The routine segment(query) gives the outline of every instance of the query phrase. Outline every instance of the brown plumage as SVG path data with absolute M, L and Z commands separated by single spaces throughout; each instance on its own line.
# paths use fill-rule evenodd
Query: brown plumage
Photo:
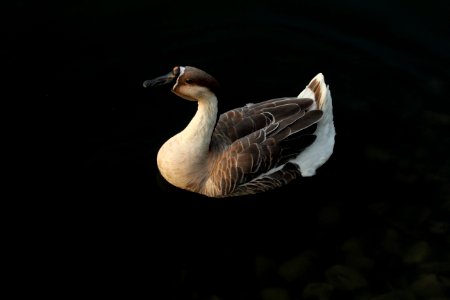
M 217 113 L 217 99 L 214 93 L 218 86 L 217 80 L 205 72 L 193 67 L 175 67 L 171 74 L 144 83 L 145 87 L 177 80 L 172 90 L 174 93 L 188 100 L 197 101 L 199 106 L 197 113 L 189 124 L 184 130 L 167 141 L 161 148 L 158 154 L 158 166 L 163 176 L 175 186 L 212 197 L 225 197 L 260 193 L 286 184 L 300 176 L 312 176 L 317 168 L 327 160 L 331 154 L 334 146 L 334 130 L 330 92 L 326 86 L 321 74 L 316 76 L 298 97 L 289 97 L 273 99 L 254 104 L 248 104 L 221 114 L 216 123 Z

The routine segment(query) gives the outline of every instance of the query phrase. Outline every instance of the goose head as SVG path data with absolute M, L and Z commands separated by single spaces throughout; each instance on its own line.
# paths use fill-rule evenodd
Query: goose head
M 171 72 L 167 74 L 154 79 L 145 81 L 143 84 L 144 87 L 156 86 L 175 82 L 172 88 L 172 92 L 181 97 L 187 100 L 194 101 L 198 101 L 202 99 L 207 99 L 214 97 L 219 87 L 217 80 L 209 74 L 197 68 L 189 66 L 175 66 Z

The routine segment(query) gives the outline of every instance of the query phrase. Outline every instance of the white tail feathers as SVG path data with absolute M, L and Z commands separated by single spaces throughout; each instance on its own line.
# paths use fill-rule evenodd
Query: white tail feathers
M 298 98 L 310 98 L 315 100 L 315 103 L 311 109 L 319 109 L 323 111 L 322 119 L 317 124 L 317 128 L 315 133 L 317 137 L 313 144 L 311 145 L 296 157 L 293 162 L 299 165 L 302 176 L 306 177 L 315 175 L 317 169 L 327 161 L 333 152 L 335 141 L 335 130 L 333 120 L 332 102 L 331 95 L 329 88 L 325 83 L 324 76 L 319 72 L 299 95 Z

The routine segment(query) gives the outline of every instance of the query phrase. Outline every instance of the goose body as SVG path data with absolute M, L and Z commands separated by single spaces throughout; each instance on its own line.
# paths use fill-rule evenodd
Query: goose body
M 175 94 L 187 100 L 198 102 L 197 112 L 186 128 L 165 142 L 160 149 L 157 156 L 158 167 L 163 177 L 174 186 L 211 197 L 227 197 L 259 193 L 283 186 L 298 177 L 314 176 L 318 168 L 326 162 L 333 152 L 335 135 L 332 107 L 331 94 L 322 74 L 316 75 L 297 97 L 278 98 L 243 106 L 218 115 L 218 100 L 216 94 L 219 85 L 213 77 L 200 69 L 186 66 L 174 68 L 169 74 L 143 82 L 145 87 L 174 82 L 172 90 Z

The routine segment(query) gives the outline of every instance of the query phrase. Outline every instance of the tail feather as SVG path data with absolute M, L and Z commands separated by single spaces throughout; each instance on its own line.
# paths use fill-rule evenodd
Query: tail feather
M 315 141 L 292 161 L 298 165 L 299 165 L 302 176 L 311 176 L 315 175 L 317 169 L 325 163 L 332 154 L 335 142 L 335 131 L 333 117 L 331 93 L 328 86 L 325 84 L 325 80 L 323 75 L 319 72 L 299 95 L 298 98 L 310 98 L 314 99 L 314 104 L 310 109 L 318 109 L 323 111 L 323 115 L 321 119 L 317 124 L 317 128 L 315 134 L 317 137 Z

